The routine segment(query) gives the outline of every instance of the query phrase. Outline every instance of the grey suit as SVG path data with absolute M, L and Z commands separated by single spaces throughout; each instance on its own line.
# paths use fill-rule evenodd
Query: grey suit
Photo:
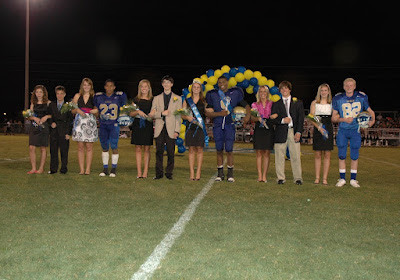
M 181 119 L 180 115 L 174 117 L 174 112 L 178 109 L 182 108 L 182 98 L 174 93 L 170 93 L 171 97 L 167 108 L 170 113 L 166 116 L 161 116 L 166 107 L 164 103 L 164 93 L 154 97 L 153 101 L 151 111 L 155 110 L 154 116 L 155 122 L 155 130 L 154 134 L 156 145 L 156 177 L 163 178 L 163 162 L 164 146 L 166 146 L 168 159 L 165 175 L 168 177 L 172 177 L 174 167 L 175 139 L 174 133 L 177 132 L 179 135 L 181 124 Z

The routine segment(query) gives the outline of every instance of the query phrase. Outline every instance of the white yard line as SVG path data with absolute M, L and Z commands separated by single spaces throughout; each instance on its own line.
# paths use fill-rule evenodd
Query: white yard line
M 25 157 L 25 158 L 14 159 L 6 158 L 0 158 L 0 163 L 5 163 L 5 162 L 9 163 L 10 162 L 14 162 L 29 161 L 30 158 L 29 157 Z
M 400 167 L 400 165 L 399 164 L 391 163 L 390 162 L 377 160 L 363 156 L 359 156 L 360 158 L 367 159 L 374 162 L 385 164 L 391 165 L 396 167 Z
M 197 207 L 210 190 L 214 184 L 217 174 L 213 175 L 204 187 L 196 197 L 185 210 L 179 219 L 165 236 L 163 240 L 161 241 L 148 258 L 145 263 L 142 264 L 137 272 L 132 275 L 131 280 L 135 280 L 150 279 L 155 271 L 166 256 L 175 242 L 177 238 L 179 238 L 184 231 L 186 225 L 191 219 L 196 210 Z

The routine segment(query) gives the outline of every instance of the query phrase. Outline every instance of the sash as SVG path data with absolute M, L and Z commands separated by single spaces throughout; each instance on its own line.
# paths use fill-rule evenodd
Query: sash
M 235 122 L 235 114 L 234 114 L 232 105 L 230 104 L 231 98 L 226 96 L 223 91 L 219 89 L 218 92 L 219 95 L 221 100 L 222 100 L 224 104 L 226 109 L 227 109 L 231 116 L 233 122 Z M 223 130 L 225 126 L 225 118 L 227 117 L 224 117 L 222 127 Z
M 190 96 L 189 98 L 186 99 L 187 102 L 191 108 L 192 111 L 197 120 L 201 125 L 202 126 L 205 137 L 205 139 L 204 139 L 206 147 L 208 147 L 209 137 L 207 133 L 206 128 L 204 121 L 199 112 L 198 109 L 193 100 Z

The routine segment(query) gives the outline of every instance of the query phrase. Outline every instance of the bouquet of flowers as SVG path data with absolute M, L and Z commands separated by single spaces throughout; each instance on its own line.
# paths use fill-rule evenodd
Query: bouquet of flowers
M 175 116 L 179 115 L 183 116 L 187 116 L 191 115 L 191 110 L 190 110 L 187 108 L 180 108 L 182 109 L 178 109 L 173 113 L 174 115 Z M 193 118 L 193 119 L 191 123 L 191 124 L 195 124 L 201 128 L 202 130 L 203 128 L 203 127 L 199 121 L 194 117 Z
M 37 116 L 36 115 L 32 110 L 28 109 L 23 111 L 22 110 L 22 114 L 24 118 L 28 118 L 33 116 Z
M 28 109 L 22 112 L 22 114 L 24 118 L 35 117 L 37 116 L 32 110 Z M 39 129 L 44 128 L 44 125 L 42 124 L 40 124 L 40 127 L 36 122 L 32 120 L 32 122 L 31 120 L 33 126 L 35 127 L 39 127 Z
M 328 139 L 328 133 L 325 128 L 325 127 L 322 123 L 319 117 L 315 116 L 311 114 L 309 114 L 305 117 L 309 120 L 315 125 L 319 128 L 321 129 L 321 133 L 325 139 Z
M 181 115 L 186 116 L 190 115 L 190 110 L 187 108 L 183 108 L 175 110 L 174 114 L 173 112 L 174 116 Z
M 250 114 L 251 112 L 251 116 L 258 118 L 260 118 L 261 116 L 259 112 L 256 108 L 252 108 Z M 264 126 L 266 129 L 270 129 L 269 128 L 264 119 L 262 118 L 261 118 L 260 127 Z
M 127 104 L 121 107 L 120 108 L 120 114 L 123 115 L 129 115 L 130 112 L 139 110 L 139 107 L 134 103 L 130 103 L 132 104 Z
M 62 114 L 66 113 L 72 110 L 73 109 L 78 109 L 78 105 L 72 102 L 67 102 L 63 104 L 60 111 Z

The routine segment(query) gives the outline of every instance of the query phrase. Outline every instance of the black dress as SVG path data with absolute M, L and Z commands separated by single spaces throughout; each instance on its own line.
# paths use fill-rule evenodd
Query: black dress
M 41 125 L 39 125 L 32 121 L 31 130 L 30 128 L 29 137 L 29 145 L 39 147 L 47 147 L 49 142 L 49 126 L 47 122 Z M 45 116 L 50 114 L 50 112 L 48 104 L 47 103 L 45 104 L 35 104 L 33 108 L 33 110 L 36 115 L 36 117 L 41 118 Z
M 149 146 L 153 145 L 154 132 L 153 125 L 153 121 L 142 120 L 138 117 L 134 119 L 132 126 L 132 131 L 131 144 Z M 148 115 L 150 112 L 152 105 L 152 100 L 140 99 L 136 103 L 141 111 Z
M 326 131 L 327 129 L 328 135 L 328 139 L 325 139 L 315 126 L 314 128 L 313 133 L 313 150 L 320 151 L 333 150 L 333 127 L 331 119 L 331 115 L 317 115 L 320 117 L 321 121 L 325 126 Z
M 204 133 L 202 128 L 197 125 L 193 123 L 189 123 L 185 126 L 187 126 L 186 130 L 185 141 L 186 146 L 191 146 L 204 147 L 205 137 Z M 197 108 L 200 114 L 203 119 L 204 122 L 206 117 L 205 114 L 205 104 L 200 100 L 195 104 Z M 194 116 L 190 106 L 188 106 L 193 116 Z
M 253 146 L 255 150 L 272 150 L 274 145 L 274 135 L 273 124 L 272 124 L 270 119 L 266 119 L 266 124 L 268 125 L 269 129 L 267 129 L 263 126 L 260 127 L 260 122 L 257 121 L 255 124 L 253 140 Z
M 332 105 L 328 103 L 329 104 L 324 104 L 316 103 L 315 106 L 315 115 L 319 117 L 321 120 L 322 124 L 324 124 L 326 129 L 328 133 L 328 139 L 325 139 L 322 135 L 318 130 L 318 129 L 314 127 L 313 136 L 313 150 L 320 151 L 333 150 L 333 127 L 331 119 L 332 111 Z

